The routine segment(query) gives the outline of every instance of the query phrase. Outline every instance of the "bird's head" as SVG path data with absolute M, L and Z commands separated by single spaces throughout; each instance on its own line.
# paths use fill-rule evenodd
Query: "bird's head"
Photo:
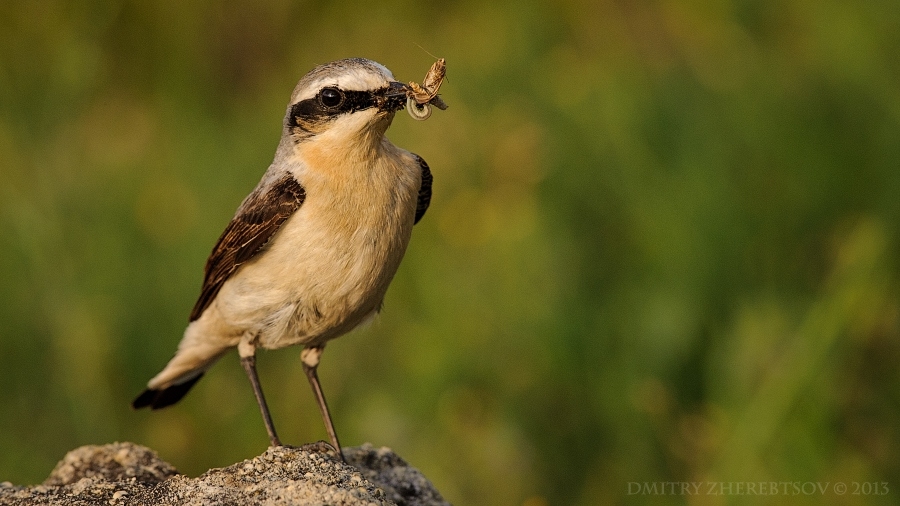
M 294 89 L 284 122 L 284 135 L 296 144 L 322 138 L 338 143 L 374 141 L 379 142 L 392 120 L 395 112 L 403 108 L 406 102 L 406 85 L 396 81 L 389 70 L 377 62 L 360 58 L 340 60 L 318 66 L 305 75 Z

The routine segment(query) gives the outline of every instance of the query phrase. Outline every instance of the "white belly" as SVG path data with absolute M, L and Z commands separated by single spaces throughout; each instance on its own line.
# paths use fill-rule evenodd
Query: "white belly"
M 234 338 L 252 338 L 257 346 L 276 348 L 297 344 L 319 344 L 350 331 L 379 310 L 388 287 L 403 257 L 411 235 L 420 180 L 418 165 L 391 163 L 363 181 L 348 182 L 346 177 L 335 187 L 333 179 L 298 178 L 306 188 L 307 196 L 302 206 L 284 224 L 261 253 L 240 268 L 224 285 L 213 303 L 215 311 L 207 311 L 217 333 L 225 333 Z

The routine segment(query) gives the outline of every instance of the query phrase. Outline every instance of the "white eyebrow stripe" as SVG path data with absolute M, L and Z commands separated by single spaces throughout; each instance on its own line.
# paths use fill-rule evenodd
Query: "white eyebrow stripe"
M 309 80 L 303 81 L 299 84 L 292 99 L 292 104 L 313 97 L 324 87 L 335 86 L 345 90 L 356 91 L 374 90 L 385 86 L 395 80 L 393 74 L 384 66 L 375 62 L 366 61 L 364 65 L 349 65 L 345 66 L 333 65 L 326 65 L 310 75 Z

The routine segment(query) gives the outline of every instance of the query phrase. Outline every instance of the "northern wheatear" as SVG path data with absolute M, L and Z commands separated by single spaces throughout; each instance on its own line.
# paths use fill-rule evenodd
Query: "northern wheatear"
M 254 392 L 272 445 L 280 446 L 255 369 L 256 348 L 274 349 L 302 344 L 301 363 L 315 394 L 333 447 L 343 456 L 316 372 L 326 342 L 348 332 L 379 313 L 387 289 L 408 246 L 413 226 L 426 213 L 431 197 L 432 175 L 423 158 L 393 145 L 384 135 L 396 113 L 406 105 L 409 87 L 396 81 L 389 69 L 367 59 L 344 59 L 316 67 L 299 81 L 291 97 L 274 160 L 255 189 L 245 198 L 215 246 L 206 264 L 203 286 L 178 349 L 165 368 L 148 382 L 147 389 L 133 401 L 133 407 L 161 408 L 179 401 L 217 359 L 235 346 Z

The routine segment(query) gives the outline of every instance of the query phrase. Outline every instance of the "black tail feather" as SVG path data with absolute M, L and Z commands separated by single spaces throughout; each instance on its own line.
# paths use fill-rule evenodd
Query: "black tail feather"
M 152 409 L 158 409 L 166 407 L 179 401 L 203 375 L 203 372 L 188 380 L 159 390 L 153 389 L 144 390 L 132 403 L 132 408 L 137 409 L 149 406 Z

